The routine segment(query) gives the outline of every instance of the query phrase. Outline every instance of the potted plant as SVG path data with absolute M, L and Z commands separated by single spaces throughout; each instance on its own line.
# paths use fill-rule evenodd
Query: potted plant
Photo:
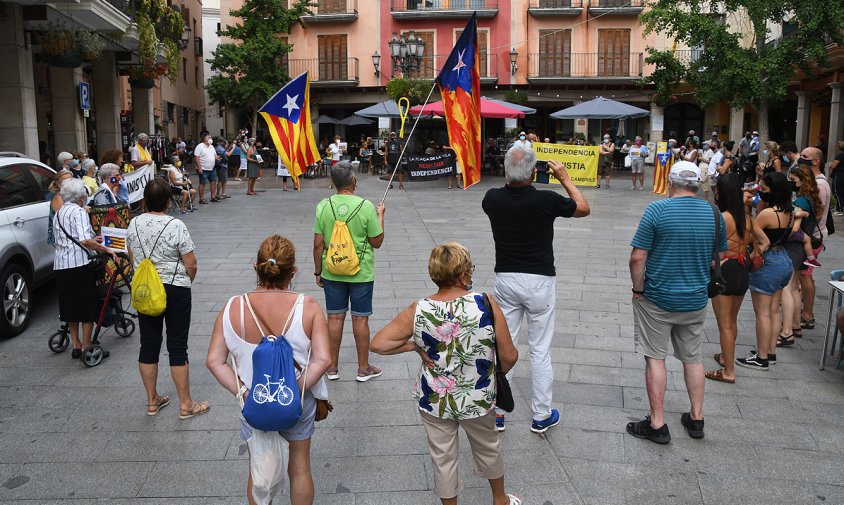
M 427 95 L 430 86 L 428 82 L 420 80 L 413 80 L 402 78 L 393 78 L 386 84 L 386 92 L 389 97 L 397 102 L 399 98 L 405 97 L 408 98 L 412 106 L 419 105 Z
M 508 102 L 516 104 L 523 104 L 527 103 L 527 94 L 525 91 L 516 89 L 509 89 L 504 92 L 504 99 Z
M 76 33 L 76 39 L 78 52 L 83 61 L 89 62 L 97 60 L 101 57 L 105 44 L 98 34 L 87 31 L 81 31 Z
M 130 67 L 129 72 L 129 83 L 131 87 L 142 89 L 152 89 L 155 85 L 155 80 L 168 72 L 165 64 L 155 64 L 149 61 L 136 66 Z
M 79 67 L 82 63 L 82 58 L 79 53 L 77 35 L 65 25 L 58 23 L 50 23 L 46 31 L 41 34 L 40 38 L 41 53 L 48 57 L 50 65 L 58 67 L 69 68 L 74 68 Z
M 178 75 L 181 61 L 180 50 L 176 42 L 180 39 L 185 26 L 183 17 L 177 9 L 167 6 L 163 0 L 139 0 L 136 4 L 135 20 L 139 37 L 139 41 L 137 53 L 144 71 L 139 73 L 146 76 L 143 80 L 147 80 L 149 75 L 161 76 L 167 74 L 173 83 Z M 165 63 L 160 65 L 156 63 L 156 59 Z M 160 67 L 164 67 L 165 71 L 155 70 Z

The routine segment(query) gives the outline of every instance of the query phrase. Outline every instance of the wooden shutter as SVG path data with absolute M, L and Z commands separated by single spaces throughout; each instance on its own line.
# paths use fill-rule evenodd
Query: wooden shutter
M 414 31 L 415 37 L 424 41 L 425 45 L 425 49 L 422 61 L 420 67 L 417 71 L 411 73 L 409 77 L 416 78 L 420 78 L 433 79 L 438 72 L 437 64 L 443 62 L 438 62 L 435 54 L 434 31 L 422 32 L 418 32 Z M 402 31 L 401 35 L 407 38 L 409 31 Z M 448 55 L 441 57 L 444 59 Z
M 346 0 L 319 0 L 318 5 L 318 14 L 334 14 L 341 13 L 345 12 L 345 7 L 344 5 Z
M 598 30 L 599 37 L 597 61 L 598 69 L 598 76 L 607 76 L 618 77 L 630 75 L 630 30 Z
M 482 78 L 488 77 L 488 61 L 489 57 L 488 52 L 488 42 L 489 32 L 486 30 L 477 30 L 479 53 L 479 76 Z M 462 30 L 458 30 L 455 35 L 455 45 L 462 34 Z
M 347 35 L 343 34 L 341 35 L 324 35 L 318 36 L 318 48 L 319 60 L 318 64 L 319 80 L 348 80 Z
M 554 77 L 567 76 L 571 75 L 571 30 L 539 30 L 540 39 L 538 60 L 539 68 L 538 76 L 542 77 Z

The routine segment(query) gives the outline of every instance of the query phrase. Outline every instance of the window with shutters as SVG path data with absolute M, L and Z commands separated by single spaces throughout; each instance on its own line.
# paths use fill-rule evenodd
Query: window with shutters
M 331 14 L 346 13 L 346 0 L 318 0 L 318 7 L 317 14 Z
M 623 29 L 621 30 L 599 30 L 598 50 L 597 61 L 598 76 L 617 77 L 626 76 L 630 76 L 630 30 Z
M 571 30 L 539 30 L 539 38 L 538 75 L 541 77 L 548 77 L 571 76 Z
M 408 77 L 422 79 L 431 79 L 435 78 L 439 71 L 437 58 L 435 54 L 436 50 L 434 33 L 433 31 L 423 32 L 414 31 L 416 38 L 424 41 L 425 47 L 422 60 L 418 69 L 412 71 Z M 407 38 L 410 32 L 402 30 L 401 35 Z M 444 60 L 447 56 L 441 56 L 440 60 Z
M 324 35 L 318 36 L 318 66 L 319 80 L 348 80 L 347 35 L 343 34 L 341 35 Z
M 478 29 L 477 31 L 479 51 L 479 76 L 482 78 L 488 77 L 489 72 L 488 65 L 489 58 L 488 49 L 489 31 Z M 462 30 L 456 30 L 454 42 L 456 43 L 462 33 Z M 443 57 L 443 59 L 447 57 L 447 55 Z

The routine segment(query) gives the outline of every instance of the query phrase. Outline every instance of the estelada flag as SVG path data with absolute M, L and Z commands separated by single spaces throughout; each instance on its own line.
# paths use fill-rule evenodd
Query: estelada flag
M 442 97 L 450 144 L 455 152 L 457 161 L 462 169 L 464 190 L 480 181 L 481 157 L 482 144 L 481 139 L 479 55 L 478 48 L 476 15 L 473 14 L 436 79 Z
M 310 117 L 309 102 L 309 79 L 306 71 L 295 78 L 282 88 L 261 107 L 258 111 L 268 124 L 270 134 L 282 162 L 288 169 L 296 187 L 299 188 L 298 177 L 305 172 L 307 167 L 319 161 L 321 157 L 314 139 Z
M 653 193 L 663 195 L 667 194 L 667 178 L 674 161 L 672 151 L 668 147 L 668 142 L 659 142 L 655 158 L 654 185 Z

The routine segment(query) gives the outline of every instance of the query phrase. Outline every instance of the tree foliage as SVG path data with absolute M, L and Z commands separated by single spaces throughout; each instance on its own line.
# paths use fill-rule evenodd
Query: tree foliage
M 301 17 L 310 14 L 310 7 L 315 7 L 317 3 L 306 0 L 297 0 L 287 7 L 287 3 L 276 0 L 245 0 L 243 7 L 231 10 L 230 14 L 242 22 L 224 28 L 217 33 L 222 37 L 226 37 L 232 41 L 219 44 L 208 61 L 214 74 L 207 79 L 206 89 L 212 102 L 240 109 L 246 109 L 254 121 L 257 109 L 291 79 L 281 62 L 284 55 L 292 51 L 292 46 L 284 41 L 283 36 L 289 34 L 296 24 L 302 25 Z
M 645 62 L 656 66 L 653 74 L 643 79 L 643 83 L 656 85 L 656 101 L 668 101 L 683 81 L 694 87 L 696 101 L 705 106 L 725 99 L 736 109 L 750 103 L 759 111 L 767 110 L 769 104 L 782 101 L 798 68 L 808 76 L 827 65 L 827 47 L 831 42 L 844 43 L 844 1 L 827 2 L 814 0 L 730 0 L 719 2 L 692 0 L 654 0 L 640 19 L 646 31 L 666 34 L 687 47 L 703 49 L 698 53 L 676 53 L 671 49 L 659 51 L 649 47 Z M 795 22 L 794 31 L 783 37 L 774 38 L 770 28 L 781 25 L 785 20 Z M 745 19 L 748 29 L 732 25 Z

